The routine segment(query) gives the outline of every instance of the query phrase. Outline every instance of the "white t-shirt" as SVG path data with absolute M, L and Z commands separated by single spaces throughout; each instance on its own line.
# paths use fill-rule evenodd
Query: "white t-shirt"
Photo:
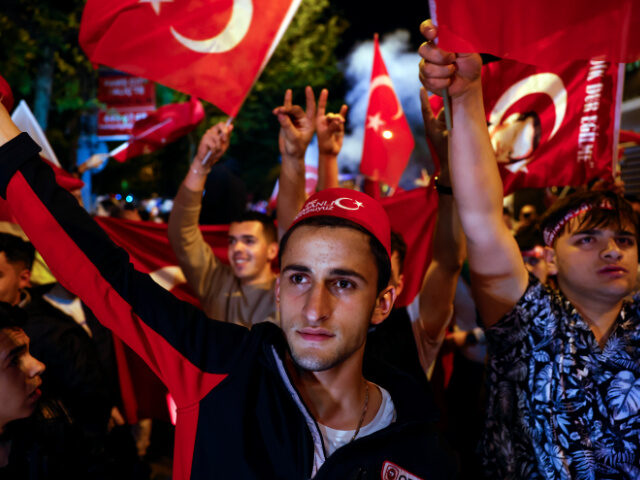
M 359 432 L 357 438 L 361 438 L 380 430 L 386 427 L 396 420 L 396 415 L 395 408 L 389 393 L 383 387 L 375 386 L 381 391 L 382 397 L 382 401 L 377 413 L 373 420 L 368 424 L 362 427 Z M 336 450 L 342 446 L 350 442 L 356 430 L 337 430 L 318 423 L 323 439 L 328 457 Z

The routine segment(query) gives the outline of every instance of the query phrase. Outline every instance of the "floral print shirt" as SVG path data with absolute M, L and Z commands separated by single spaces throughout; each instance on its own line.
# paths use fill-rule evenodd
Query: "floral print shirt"
M 604 348 L 600 348 L 590 328 L 571 304 L 561 293 L 550 290 L 531 277 L 528 289 L 513 310 L 486 332 L 489 350 L 488 379 L 488 411 L 484 436 L 481 446 L 484 466 L 489 478 L 504 479 L 639 479 L 640 475 L 640 303 L 639 299 L 624 304 Z

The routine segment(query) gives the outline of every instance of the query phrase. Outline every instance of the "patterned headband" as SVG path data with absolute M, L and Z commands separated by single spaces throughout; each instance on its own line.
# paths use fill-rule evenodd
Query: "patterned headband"
M 552 247 L 557 235 L 570 220 L 586 212 L 596 208 L 607 210 L 615 210 L 615 208 L 612 204 L 609 199 L 604 199 L 598 204 L 583 203 L 578 207 L 567 212 L 564 217 L 559 220 L 555 225 L 551 225 L 544 229 L 543 234 L 544 241 L 547 246 Z

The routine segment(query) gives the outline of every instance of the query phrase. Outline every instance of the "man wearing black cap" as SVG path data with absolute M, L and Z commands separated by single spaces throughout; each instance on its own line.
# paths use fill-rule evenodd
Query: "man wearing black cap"
M 310 197 L 283 239 L 280 251 L 281 269 L 277 290 L 282 329 L 268 322 L 256 325 L 251 331 L 233 324 L 211 321 L 201 312 L 168 293 L 130 266 L 127 254 L 115 246 L 68 194 L 55 186 L 51 172 L 37 157 L 38 147 L 14 126 L 5 110 L 0 107 L 0 193 L 7 198 L 16 218 L 62 283 L 79 295 L 98 317 L 137 352 L 167 385 L 177 404 L 174 478 L 331 478 L 450 478 L 454 474 L 450 460 L 424 413 L 422 399 L 392 376 L 379 371 L 376 378 L 365 379 L 361 369 L 367 329 L 371 323 L 381 322 L 388 314 L 395 297 L 393 287 L 389 287 L 389 221 L 380 205 L 366 195 L 343 189 L 329 189 Z

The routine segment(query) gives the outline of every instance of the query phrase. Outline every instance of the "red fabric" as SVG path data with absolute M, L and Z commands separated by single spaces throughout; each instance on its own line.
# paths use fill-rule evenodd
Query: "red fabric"
M 146 324 L 133 312 L 132 308 L 110 285 L 102 276 L 96 266 L 89 262 L 86 256 L 58 223 L 51 213 L 42 203 L 22 174 L 18 172 L 12 178 L 7 189 L 7 197 L 15 217 L 19 219 L 21 226 L 39 252 L 46 258 L 53 274 L 69 290 L 77 293 L 105 326 L 118 332 L 120 338 L 143 355 L 145 361 L 170 389 L 179 407 L 184 407 L 192 403 L 194 398 L 200 398 L 213 388 L 227 376 L 222 374 L 209 374 L 201 371 L 183 357 L 163 338 Z M 82 276 L 76 273 L 83 272 Z
M 105 230 L 112 240 L 127 251 L 135 268 L 146 273 L 152 273 L 171 266 L 177 267 L 178 262 L 168 242 L 167 225 L 150 222 L 143 222 L 105 217 L 95 217 L 96 222 Z M 114 338 L 121 391 L 127 422 L 134 423 L 142 418 L 169 419 L 165 403 L 160 400 L 166 395 L 166 390 L 152 371 L 132 350 L 118 339 Z M 227 236 L 228 226 L 205 226 L 201 227 L 205 240 L 213 249 L 218 258 L 227 261 Z M 199 306 L 199 302 L 186 283 L 177 283 L 170 291 L 177 297 Z M 170 270 L 167 275 L 171 276 Z
M 167 224 L 162 224 L 105 217 L 95 217 L 96 222 L 109 236 L 114 242 L 123 248 L 129 253 L 132 263 L 137 270 L 146 273 L 152 274 L 168 267 L 178 267 L 178 261 L 168 241 Z M 224 263 L 228 263 L 227 250 L 228 242 L 227 237 L 228 225 L 200 226 L 205 240 L 212 248 L 216 257 Z M 167 273 L 173 286 L 170 290 L 175 296 L 199 307 L 199 302 L 187 283 L 174 283 L 178 280 L 169 269 Z
M 482 74 L 484 105 L 504 184 L 505 194 L 521 188 L 530 187 L 536 188 L 549 186 L 582 185 L 595 178 L 611 177 L 613 156 L 617 143 L 615 119 L 621 96 L 618 85 L 620 71 L 617 65 L 606 62 L 575 62 L 552 68 L 535 67 L 510 60 L 504 60 L 484 65 Z M 539 128 L 534 127 L 536 121 L 532 118 L 516 122 L 517 115 L 535 111 L 539 120 Z M 508 139 L 517 129 L 523 129 L 517 136 L 521 144 Z M 534 130 L 539 132 L 539 143 L 532 141 Z
M 394 304 L 400 307 L 409 305 L 420 291 L 425 273 L 432 257 L 431 241 L 435 224 L 438 197 L 433 185 L 408 191 L 399 192 L 392 196 L 381 199 L 380 202 L 387 213 L 391 223 L 392 230 L 401 234 L 407 245 L 407 251 L 404 266 L 404 290 Z
M 84 182 L 70 173 L 58 166 L 49 161 L 43 157 L 41 157 L 53 170 L 55 175 L 56 181 L 61 187 L 67 190 L 72 192 L 72 191 L 80 189 L 84 187 Z
M 187 4 L 183 2 L 124 0 L 89 0 L 83 12 L 79 41 L 91 61 L 152 80 L 211 102 L 231 116 L 235 116 L 253 83 L 271 54 L 279 30 L 286 27 L 300 0 L 255 0 L 250 2 L 225 0 L 214 2 L 207 0 L 190 0 Z M 205 47 L 191 42 L 210 39 L 224 33 L 232 35 L 225 40 L 221 38 Z
M 621 130 L 619 139 L 620 143 L 624 143 L 631 142 L 635 143 L 640 144 L 640 133 L 638 133 L 633 131 Z
M 379 49 L 377 35 L 374 41 L 374 58 L 365 128 L 363 152 L 360 168 L 361 172 L 373 180 L 380 181 L 388 184 L 392 189 L 396 188 L 414 147 L 414 139 L 401 105 L 394 90 Z
M 41 156 L 40 158 L 45 162 L 53 169 L 56 181 L 60 186 L 71 192 L 75 190 L 80 189 L 84 186 L 84 182 L 77 178 L 72 176 L 70 173 L 59 167 Z M 0 198 L 0 221 L 4 221 L 14 223 L 18 223 L 15 219 L 7 203 L 4 199 Z
M 14 105 L 14 99 L 11 88 L 6 80 L 0 75 L 0 101 L 10 113 Z
M 118 148 L 110 155 L 119 162 L 123 162 L 131 158 L 157 150 L 194 130 L 203 119 L 205 115 L 202 103 L 193 97 L 187 102 L 171 104 L 159 108 L 142 120 L 135 122 L 132 131 L 132 140 L 126 143 L 124 148 Z
M 439 28 L 439 46 L 450 51 L 490 53 L 502 58 L 508 58 L 535 65 L 553 66 L 570 60 L 587 60 L 603 55 L 612 62 L 632 62 L 640 58 L 640 3 L 633 0 L 597 0 L 573 1 L 541 0 L 496 0 L 489 2 L 479 2 L 475 0 L 430 0 L 431 14 Z

